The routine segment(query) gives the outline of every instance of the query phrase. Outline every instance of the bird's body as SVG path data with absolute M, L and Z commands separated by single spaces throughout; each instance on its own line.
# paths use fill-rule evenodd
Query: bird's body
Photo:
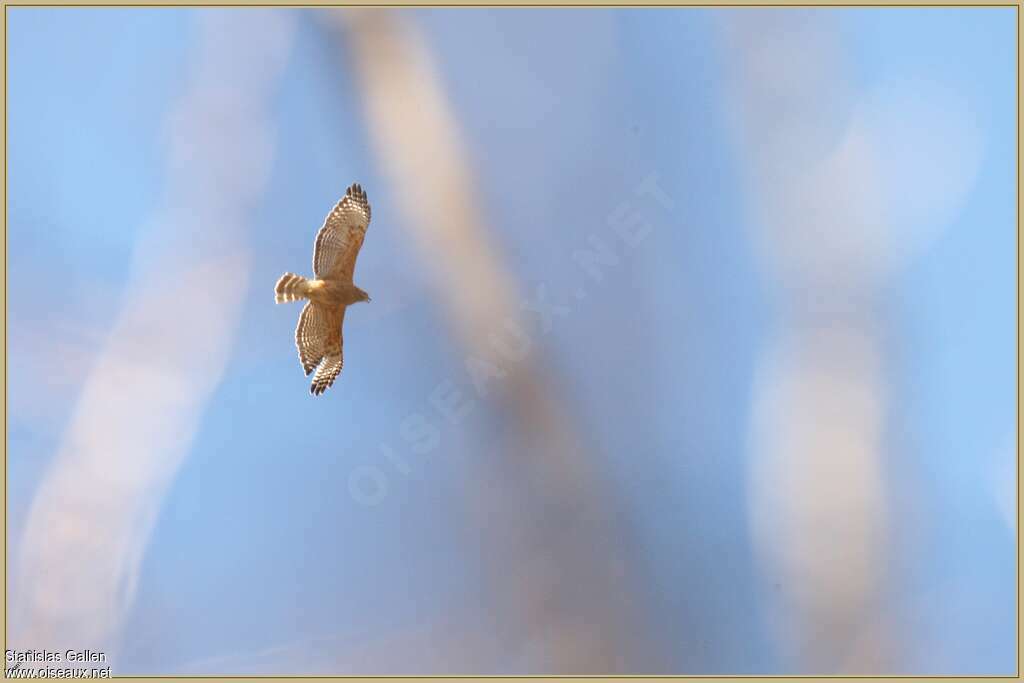
M 356 303 L 369 300 L 368 296 L 365 291 L 350 283 L 335 279 L 307 279 L 287 272 L 279 281 L 278 291 L 275 296 L 277 304 L 305 298 L 317 304 L 332 308 L 344 307 Z
M 321 394 L 332 385 L 342 368 L 342 326 L 347 305 L 370 300 L 369 295 L 352 282 L 356 258 L 361 247 L 370 219 L 370 208 L 365 194 L 359 184 L 353 184 L 328 215 L 316 238 L 313 261 L 315 278 L 309 279 L 290 273 L 283 274 L 275 286 L 275 302 L 282 303 L 307 299 L 294 334 L 300 361 L 307 375 L 316 370 L 310 390 L 315 395 Z

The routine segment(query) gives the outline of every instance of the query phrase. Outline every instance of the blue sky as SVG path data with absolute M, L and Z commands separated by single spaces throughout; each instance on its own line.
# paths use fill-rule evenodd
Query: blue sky
M 630 529 L 641 611 L 659 655 L 632 668 L 653 673 L 784 673 L 802 666 L 774 640 L 772 612 L 751 536 L 747 480 L 751 388 L 762 356 L 780 325 L 766 269 L 750 236 L 758 209 L 748 180 L 751 155 L 737 142 L 725 26 L 742 10 L 424 10 L 402 10 L 425 37 L 456 115 L 491 235 L 521 292 L 541 283 L 562 298 L 586 282 L 571 257 L 651 172 L 676 203 L 672 213 L 642 204 L 653 235 L 622 259 L 614 282 L 600 284 L 542 339 L 544 356 Z M 482 529 L 465 523 L 463 492 L 485 486 L 482 465 L 502 451 L 500 409 L 476 410 L 462 426 L 443 430 L 440 448 L 399 473 L 381 454 L 381 444 L 401 444 L 397 427 L 444 379 L 468 386 L 461 354 L 431 287 L 431 271 L 411 246 L 390 185 L 370 145 L 355 74 L 333 35 L 311 11 L 286 11 L 295 33 L 268 108 L 275 146 L 265 191 L 246 214 L 250 274 L 232 355 L 200 419 L 194 441 L 163 499 L 143 556 L 134 601 L 117 638 L 122 672 L 175 673 L 288 645 L 315 669 L 329 642 L 359 645 L 453 621 L 490 633 L 486 579 L 478 563 Z M 1005 673 L 1014 668 L 1014 538 L 993 492 L 1015 453 L 1015 9 L 775 10 L 776 19 L 826 34 L 840 56 L 852 101 L 838 104 L 837 127 L 855 114 L 862 95 L 895 82 L 927 83 L 963 105 L 981 151 L 961 201 L 940 216 L 881 285 L 875 306 L 888 392 L 883 460 L 893 519 L 884 591 L 892 623 L 906 632 L 898 672 Z M 167 119 L 187 86 L 202 10 L 14 9 L 8 10 L 8 347 L 9 351 L 8 520 L 12 563 L 32 498 L 51 465 L 89 372 L 127 295 L 135 249 L 168 196 Z M 271 305 L 270 288 L 282 271 L 307 272 L 314 232 L 345 186 L 358 181 L 368 190 L 375 214 L 356 278 L 374 301 L 346 318 L 346 372 L 322 401 L 311 401 L 291 337 L 298 308 Z M 362 465 L 386 472 L 388 492 L 378 505 L 360 505 L 349 492 L 352 472 Z M 524 663 L 496 656 L 487 671 L 513 672 Z M 943 146 L 935 141 L 910 153 L 926 160 Z

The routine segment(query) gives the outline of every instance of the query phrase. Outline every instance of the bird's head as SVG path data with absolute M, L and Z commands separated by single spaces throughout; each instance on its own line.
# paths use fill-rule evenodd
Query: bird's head
M 371 299 L 367 292 L 361 289 L 358 289 L 358 293 L 360 297 L 359 300 L 361 302 L 370 302 Z

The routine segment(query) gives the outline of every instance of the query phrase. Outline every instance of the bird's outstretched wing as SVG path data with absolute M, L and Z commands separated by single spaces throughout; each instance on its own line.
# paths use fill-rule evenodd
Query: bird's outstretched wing
M 310 390 L 315 395 L 320 395 L 331 386 L 342 370 L 343 360 L 342 348 L 343 344 L 342 330 L 345 308 L 334 309 L 309 301 L 303 309 L 295 333 L 295 339 L 300 361 L 307 376 L 316 370 Z
M 324 357 L 315 374 L 310 389 L 310 393 L 314 395 L 320 395 L 330 387 L 342 370 L 343 364 L 342 348 L 340 344 L 335 348 L 330 349 Z
M 313 259 L 313 267 L 316 278 L 333 278 L 351 282 L 357 256 L 362 245 L 371 216 L 370 206 L 365 193 L 359 184 L 354 184 L 347 189 L 345 195 L 327 216 L 316 238 Z

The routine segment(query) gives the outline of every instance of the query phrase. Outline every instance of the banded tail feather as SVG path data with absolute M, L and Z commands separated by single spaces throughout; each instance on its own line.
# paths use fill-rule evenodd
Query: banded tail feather
M 285 273 L 278 281 L 275 287 L 275 303 L 283 303 L 296 301 L 307 298 L 309 289 L 307 279 L 301 276 L 291 273 Z

